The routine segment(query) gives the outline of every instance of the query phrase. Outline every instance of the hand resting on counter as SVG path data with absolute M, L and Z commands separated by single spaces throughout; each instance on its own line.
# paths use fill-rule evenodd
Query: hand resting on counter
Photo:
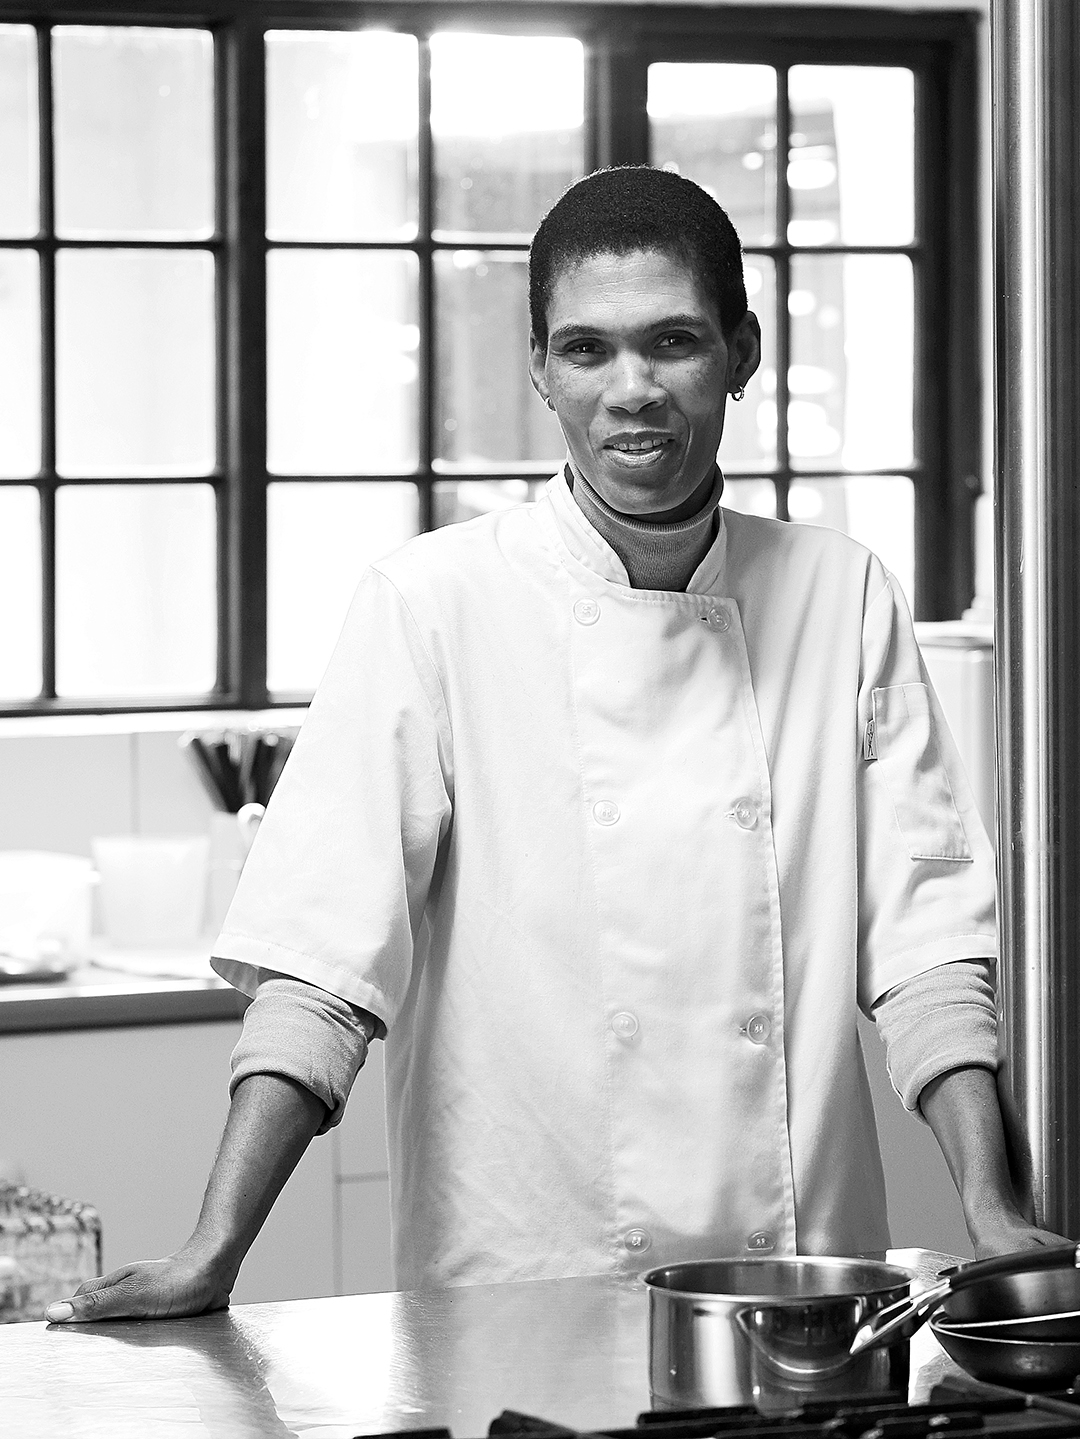
M 259 1073 L 246 1078 L 237 1086 L 194 1234 L 176 1253 L 164 1259 L 129 1264 L 82 1285 L 74 1296 L 49 1304 L 45 1317 L 52 1323 L 74 1323 L 130 1317 L 179 1317 L 195 1315 L 226 1306 L 243 1259 L 284 1184 L 327 1115 L 325 1105 L 300 1083 L 280 1075 Z
M 129 1264 L 83 1284 L 71 1299 L 49 1304 L 45 1317 L 52 1323 L 82 1322 L 125 1317 L 180 1317 L 200 1314 L 227 1306 L 234 1278 L 219 1272 L 212 1254 L 201 1253 L 194 1239 L 166 1259 Z

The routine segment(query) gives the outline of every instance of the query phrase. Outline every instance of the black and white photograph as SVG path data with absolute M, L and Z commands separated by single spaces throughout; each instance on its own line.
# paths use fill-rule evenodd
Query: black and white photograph
M 1080 97 L 1080 7 L 1053 0 L 0 0 L 0 1433 L 13 1439 L 826 1439 L 1069 1439 L 1080 1433 Z

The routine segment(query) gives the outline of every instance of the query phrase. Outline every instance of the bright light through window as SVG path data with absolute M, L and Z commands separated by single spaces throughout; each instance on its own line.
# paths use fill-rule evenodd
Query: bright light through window
M 584 49 L 580 42 L 567 38 L 503 36 L 445 32 L 432 35 L 432 130 L 435 137 L 472 136 L 496 137 L 580 128 L 584 118 Z

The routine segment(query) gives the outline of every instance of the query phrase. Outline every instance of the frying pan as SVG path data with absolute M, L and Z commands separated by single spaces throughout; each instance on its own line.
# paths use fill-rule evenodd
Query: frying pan
M 930 1320 L 930 1328 L 950 1357 L 976 1379 L 1026 1389 L 1068 1387 L 1080 1372 L 1080 1271 L 1076 1267 L 992 1275 L 954 1293 Z
M 854 1356 L 896 1337 L 909 1336 L 934 1311 L 946 1305 L 946 1316 L 952 1319 L 997 1319 L 1030 1315 L 1060 1315 L 1080 1308 L 1080 1245 L 1069 1243 L 1022 1251 L 960 1266 L 931 1288 L 874 1313 L 856 1334 L 850 1349 Z
M 1069 1387 L 1080 1373 L 1080 1341 L 1046 1339 L 1032 1340 L 995 1337 L 955 1329 L 939 1315 L 931 1319 L 930 1328 L 948 1355 L 971 1376 L 984 1382 L 1022 1389 L 1057 1389 Z

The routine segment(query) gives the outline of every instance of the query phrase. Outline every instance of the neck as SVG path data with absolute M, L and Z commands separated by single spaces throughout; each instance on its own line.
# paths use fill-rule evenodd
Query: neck
M 608 542 L 625 566 L 631 587 L 683 592 L 711 545 L 718 529 L 716 512 L 723 486 L 723 477 L 715 466 L 686 500 L 670 510 L 634 516 L 614 509 L 593 488 L 585 477 L 568 464 L 565 474 L 579 508 L 596 531 Z

